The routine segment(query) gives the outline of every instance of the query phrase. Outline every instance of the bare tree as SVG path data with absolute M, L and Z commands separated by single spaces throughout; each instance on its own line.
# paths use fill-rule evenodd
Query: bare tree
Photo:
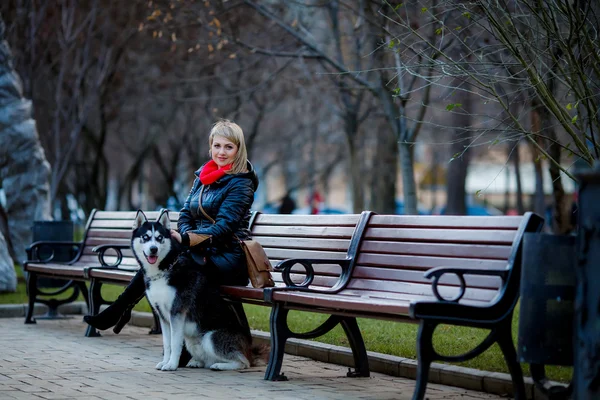
M 339 74 L 339 79 L 344 81 L 338 87 L 345 108 L 355 108 L 348 116 L 346 127 L 349 145 L 355 142 L 356 131 L 351 122 L 356 118 L 358 97 L 351 98 L 349 88 L 357 85 L 360 89 L 370 93 L 379 101 L 379 107 L 388 122 L 388 127 L 396 138 L 397 146 L 387 146 L 381 151 L 401 153 L 403 187 L 407 213 L 416 214 L 416 185 L 414 180 L 413 159 L 413 146 L 419 131 L 428 101 L 429 85 L 423 85 L 414 77 L 406 77 L 403 71 L 405 61 L 403 53 L 394 51 L 387 54 L 384 50 L 389 42 L 389 28 L 384 13 L 379 12 L 381 5 L 376 1 L 330 2 L 323 4 L 295 4 L 294 7 L 306 7 L 312 13 L 315 8 L 326 7 L 329 14 L 330 26 L 334 34 L 334 45 L 329 48 L 318 40 L 320 36 L 317 32 L 311 30 L 293 13 L 286 13 L 289 9 L 275 6 L 271 7 L 255 1 L 245 0 L 243 4 L 253 9 L 287 35 L 295 43 L 294 51 L 278 48 L 268 48 L 238 37 L 231 37 L 227 39 L 260 54 L 278 57 L 294 57 L 317 60 L 332 73 Z M 361 65 L 360 73 L 343 56 L 344 43 L 336 44 L 335 37 L 341 25 L 338 12 L 341 6 L 355 22 L 354 26 L 367 25 L 366 34 L 373 42 L 367 45 L 361 44 L 365 50 L 363 57 L 367 62 Z M 424 88 L 423 96 L 419 98 L 422 105 L 410 120 L 416 121 L 410 126 L 407 105 L 418 88 Z M 388 166 L 389 174 L 385 174 L 387 187 L 395 187 L 395 169 Z M 391 73 L 384 69 L 386 59 L 389 54 L 397 69 Z M 393 192 L 390 199 L 382 212 L 395 212 Z M 362 70 L 366 65 L 370 70 Z M 426 76 L 426 70 L 421 71 Z
M 515 133 L 529 141 L 550 164 L 550 173 L 553 180 L 555 202 L 555 231 L 562 232 L 569 229 L 565 217 L 564 191 L 560 181 L 561 173 L 573 179 L 572 173 L 560 162 L 561 152 L 568 152 L 590 164 L 600 156 L 600 148 L 597 138 L 600 121 L 598 114 L 600 95 L 598 37 L 595 33 L 599 24 L 598 3 L 588 1 L 576 2 L 564 0 L 541 1 L 533 0 L 516 0 L 505 2 L 474 1 L 466 2 L 451 0 L 440 1 L 437 8 L 430 7 L 430 2 L 418 1 L 410 2 L 429 14 L 436 25 L 437 39 L 431 42 L 422 29 L 399 17 L 392 19 L 406 30 L 399 39 L 409 44 L 413 52 L 421 51 L 424 65 L 433 66 L 432 80 L 437 80 L 459 71 L 464 80 L 469 80 L 476 94 L 484 103 L 494 103 L 501 112 L 487 115 L 498 122 L 497 131 L 506 133 L 502 140 L 515 140 Z M 449 39 L 459 42 L 472 54 L 472 62 L 452 58 L 440 46 Z M 532 106 L 540 117 L 539 131 L 534 131 L 521 116 L 527 114 L 527 106 Z M 516 112 L 511 107 L 511 101 L 523 101 L 523 108 Z M 449 21 L 445 19 L 450 12 L 460 16 Z M 428 45 L 427 50 L 413 47 L 415 43 Z M 418 74 L 416 65 L 410 68 L 412 74 Z

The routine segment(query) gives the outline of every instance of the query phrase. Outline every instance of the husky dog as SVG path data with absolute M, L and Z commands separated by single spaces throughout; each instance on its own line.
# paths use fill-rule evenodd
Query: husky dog
M 252 340 L 237 318 L 233 310 L 219 294 L 218 287 L 202 269 L 183 254 L 181 246 L 170 234 L 170 222 L 167 210 L 163 210 L 156 222 L 149 222 L 143 212 L 139 209 L 134 222 L 131 247 L 138 262 L 144 271 L 147 297 L 151 306 L 159 317 L 163 336 L 163 360 L 156 365 L 156 369 L 172 371 L 177 369 L 184 342 L 192 358 L 186 366 L 196 368 L 210 368 L 214 370 L 235 370 L 249 368 L 258 357 L 259 350 L 252 348 Z

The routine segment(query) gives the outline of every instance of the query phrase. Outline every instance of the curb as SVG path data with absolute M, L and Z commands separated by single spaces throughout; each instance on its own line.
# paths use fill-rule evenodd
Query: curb
M 451 386 L 503 396 L 513 396 L 512 382 L 509 374 L 503 373 L 483 371 L 476 369 L 438 363 L 432 363 L 429 375 L 429 382 Z M 354 361 L 351 349 L 345 347 L 333 345 L 302 339 L 288 339 L 284 350 L 287 354 L 305 357 L 318 361 L 353 367 Z M 416 379 L 417 367 L 417 360 L 368 351 L 369 365 L 371 371 L 402 378 Z M 0 305 L 0 318 L 12 318 L 25 317 L 28 304 L 16 304 L 14 305 Z M 154 320 L 151 313 L 133 311 L 130 325 L 149 328 L 153 326 Z M 80 315 L 87 312 L 86 302 L 76 302 L 60 306 L 58 311 L 62 314 Z M 525 377 L 525 382 L 527 399 L 538 400 L 546 397 L 538 391 L 530 377 Z M 268 332 L 253 330 L 252 334 L 255 341 L 260 344 L 270 344 L 270 336 Z M 37 304 L 33 313 L 37 316 L 45 313 L 48 307 Z M 552 384 L 561 384 L 556 381 Z
M 0 304 L 0 318 L 14 318 L 25 317 L 27 312 L 28 306 L 27 304 Z M 58 309 L 59 314 L 66 315 L 82 314 L 87 310 L 87 306 L 85 302 L 74 302 L 59 306 Z M 34 307 L 34 316 L 40 317 L 48 312 L 48 307 L 42 304 L 36 303 Z

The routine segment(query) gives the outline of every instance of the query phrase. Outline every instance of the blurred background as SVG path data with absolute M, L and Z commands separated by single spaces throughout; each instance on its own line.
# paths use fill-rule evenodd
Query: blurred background
M 598 86 L 594 70 L 582 61 L 579 68 L 559 58 L 568 56 L 558 40 L 565 33 L 543 24 L 544 13 L 520 9 L 519 0 L 509 6 L 468 6 L 456 1 L 266 1 L 66 0 L 10 0 L 0 5 L 15 69 L 22 82 L 23 96 L 30 100 L 40 142 L 51 168 L 49 178 L 50 214 L 56 219 L 85 220 L 92 209 L 121 210 L 169 208 L 177 211 L 185 199 L 197 168 L 208 160 L 208 132 L 218 118 L 228 118 L 243 126 L 250 158 L 261 180 L 253 208 L 264 212 L 347 213 L 368 209 L 381 213 L 482 215 L 517 214 L 532 210 L 546 217 L 548 229 L 566 233 L 573 228 L 576 186 L 571 175 L 575 167 L 590 165 L 598 158 L 596 141 Z

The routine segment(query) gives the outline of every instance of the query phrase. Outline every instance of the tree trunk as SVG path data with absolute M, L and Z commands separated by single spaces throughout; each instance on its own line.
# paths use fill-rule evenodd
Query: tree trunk
M 457 90 L 454 97 L 458 103 L 462 103 L 462 110 L 453 113 L 453 124 L 455 131 L 451 147 L 453 158 L 448 167 L 447 172 L 447 198 L 446 215 L 467 215 L 467 210 L 465 189 L 467 172 L 470 159 L 470 149 L 464 147 L 469 145 L 468 137 L 469 133 L 468 129 L 472 124 L 471 113 L 472 109 L 471 104 L 471 95 L 469 94 L 467 84 L 463 84 L 460 80 L 455 80 L 455 84 L 457 88 L 462 86 L 461 90 Z
M 529 145 L 531 149 L 535 173 L 535 192 L 533 200 L 532 208 L 534 212 L 541 216 L 545 216 L 545 210 L 546 206 L 545 201 L 545 194 L 543 184 L 543 170 L 540 152 L 534 144 L 528 141 Z M 535 108 L 531 113 L 531 132 L 541 132 L 541 124 L 539 112 Z
M 523 201 L 523 197 L 522 182 L 520 172 L 520 163 L 519 144 L 517 143 L 513 153 L 513 162 L 515 170 L 516 186 L 516 199 L 517 213 L 520 215 L 524 214 L 525 210 Z
M 352 200 L 352 211 L 355 213 L 360 213 L 365 209 L 363 183 L 363 178 L 361 174 L 361 168 L 362 160 L 356 157 L 356 150 L 353 141 L 348 140 L 349 149 L 348 158 L 348 171 L 350 171 L 350 181 Z
M 371 205 L 373 211 L 383 214 L 395 214 L 396 207 L 395 203 L 396 193 L 396 186 L 397 168 L 398 162 L 395 142 L 396 142 L 395 136 L 387 129 L 381 129 L 378 134 L 377 139 L 377 150 L 375 153 L 375 158 L 372 171 L 373 185 L 371 189 Z
M 569 213 L 567 211 L 567 205 L 564 188 L 562 184 L 559 167 L 554 163 L 550 161 L 549 166 L 550 177 L 552 181 L 553 193 L 552 219 L 550 221 L 552 232 L 558 234 L 566 234 L 572 230 Z M 541 124 L 544 134 L 548 139 L 547 147 L 549 156 L 560 164 L 561 154 L 561 148 L 558 143 L 556 133 L 550 113 L 543 105 L 540 109 Z
M 13 66 L 11 53 L 5 37 L 5 25 L 0 15 L 0 161 L 1 159 L 0 177 L 6 197 L 5 209 L 10 240 L 17 263 L 26 260 L 25 247 L 31 243 L 31 227 L 34 220 L 50 220 L 49 185 L 50 167 L 39 141 L 35 123 L 32 117 L 31 102 L 23 98 L 21 82 Z M 16 287 L 16 278 L 13 261 L 9 255 L 6 241 L 3 236 L 0 240 L 0 291 L 14 291 Z
M 553 188 L 553 195 L 552 222 L 551 220 L 552 231 L 557 234 L 567 234 L 572 228 L 566 210 L 566 199 L 563 185 L 562 184 L 559 168 L 554 163 L 550 163 L 549 170 Z M 549 145 L 549 155 L 558 162 L 560 162 L 560 147 L 555 143 Z M 557 139 L 553 128 L 551 133 L 547 131 L 548 138 Z
M 470 159 L 470 150 L 464 148 L 464 142 L 456 141 L 451 144 L 452 155 L 453 154 L 461 153 L 463 155 L 453 159 L 450 163 L 447 170 L 447 204 L 445 212 L 446 215 L 467 215 L 465 188 L 467 171 Z
M 400 164 L 403 187 L 404 214 L 417 214 L 417 205 L 416 184 L 414 176 L 414 149 L 412 143 L 399 143 Z

